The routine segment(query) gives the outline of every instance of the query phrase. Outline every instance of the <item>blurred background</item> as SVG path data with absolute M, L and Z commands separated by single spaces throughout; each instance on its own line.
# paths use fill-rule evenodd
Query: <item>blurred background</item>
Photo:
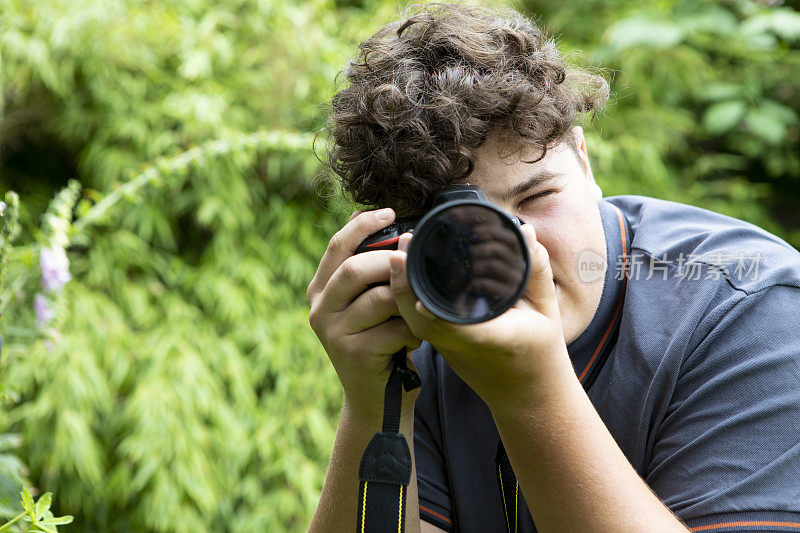
M 0 0 L 0 199 L 6 198 L 1 251 L 6 276 L 0 282 L 0 524 L 19 513 L 21 484 L 54 493 L 53 513 L 75 515 L 65 531 L 305 531 L 318 501 L 342 400 L 336 374 L 308 324 L 305 291 L 330 236 L 345 222 L 352 208 L 333 188 L 314 181 L 323 168 L 312 151 L 313 134 L 323 126 L 336 75 L 363 39 L 398 14 L 404 3 L 385 0 L 189 0 L 181 2 L 118 0 Z M 598 69 L 611 81 L 613 95 L 605 111 L 584 124 L 594 173 L 605 194 L 642 194 L 700 206 L 753 222 L 800 248 L 800 15 L 798 2 L 739 0 L 561 0 L 507 2 L 541 22 L 574 62 Z M 42 249 L 66 249 L 69 264 L 61 264 L 62 283 L 48 285 Z M 19 194 L 18 207 L 6 190 Z

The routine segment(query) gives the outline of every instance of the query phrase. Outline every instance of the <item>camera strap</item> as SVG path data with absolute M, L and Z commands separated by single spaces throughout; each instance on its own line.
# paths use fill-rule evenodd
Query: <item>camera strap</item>
M 418 374 L 406 365 L 406 350 L 402 349 L 393 355 L 394 365 L 385 389 L 383 421 L 382 430 L 374 435 L 362 456 L 359 469 L 359 483 L 357 533 L 379 533 L 387 531 L 405 531 L 405 510 L 407 499 L 407 490 L 412 470 L 412 462 L 409 448 L 405 438 L 399 431 L 400 427 L 402 400 L 402 388 L 409 391 L 420 386 L 421 382 Z
M 519 524 L 519 484 L 514 473 L 509 459 L 505 451 L 502 440 L 498 444 L 495 464 L 499 488 L 502 501 L 506 528 L 507 533 L 517 533 Z

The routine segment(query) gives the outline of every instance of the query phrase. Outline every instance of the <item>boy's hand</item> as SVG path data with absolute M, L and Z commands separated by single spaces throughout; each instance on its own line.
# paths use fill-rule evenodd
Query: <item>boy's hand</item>
M 391 209 L 354 213 L 349 222 L 332 237 L 306 293 L 310 308 L 309 322 L 327 353 L 342 384 L 348 406 L 356 412 L 382 417 L 385 386 L 392 368 L 392 355 L 400 349 L 416 349 L 422 341 L 412 334 L 407 324 L 399 315 L 399 311 L 389 285 L 389 258 L 393 252 L 388 250 L 374 251 L 353 255 L 357 247 L 367 236 L 393 223 L 395 216 Z M 407 413 L 420 391 L 416 389 L 409 392 L 403 391 L 403 408 Z M 414 368 L 410 360 L 409 367 Z
M 556 375 L 563 376 L 567 365 L 568 371 L 574 373 L 566 349 L 548 254 L 545 248 L 537 242 L 532 225 L 523 225 L 521 229 L 527 241 L 531 265 L 530 277 L 523 295 L 513 307 L 498 317 L 483 323 L 465 325 L 448 322 L 433 315 L 417 298 L 409 285 L 406 271 L 407 253 L 411 235 L 405 233 L 400 239 L 398 251 L 390 251 L 391 287 L 401 315 L 408 324 L 413 335 L 429 341 L 445 358 L 452 369 L 491 407 L 499 402 L 513 402 L 523 393 L 528 397 L 548 390 L 549 378 Z

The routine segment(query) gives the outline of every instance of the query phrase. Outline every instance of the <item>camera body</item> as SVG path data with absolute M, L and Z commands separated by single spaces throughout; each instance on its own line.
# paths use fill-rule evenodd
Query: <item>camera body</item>
M 467 324 L 487 321 L 503 313 L 515 303 L 523 293 L 529 274 L 529 261 L 526 242 L 519 228 L 524 222 L 517 217 L 509 215 L 490 203 L 479 187 L 458 185 L 442 189 L 433 198 L 431 209 L 423 217 L 403 217 L 364 240 L 355 253 L 396 249 L 400 235 L 407 232 L 414 234 L 408 252 L 407 270 L 410 284 L 415 294 L 431 312 L 442 319 L 457 323 Z
M 414 233 L 417 225 L 425 216 L 401 217 L 387 227 L 372 234 L 360 244 L 355 253 L 361 253 L 373 250 L 395 250 L 400 236 L 404 233 L 409 232 Z M 479 187 L 467 185 L 454 185 L 442 189 L 435 194 L 431 203 L 431 210 L 441 205 L 461 200 L 478 202 L 491 205 L 485 195 Z M 512 217 L 519 226 L 523 223 L 518 217 Z

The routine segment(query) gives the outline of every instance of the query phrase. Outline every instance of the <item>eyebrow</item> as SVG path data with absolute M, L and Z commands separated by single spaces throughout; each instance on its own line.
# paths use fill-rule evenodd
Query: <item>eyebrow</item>
M 546 170 L 542 170 L 529 177 L 524 181 L 516 185 L 510 190 L 500 196 L 500 200 L 504 202 L 508 201 L 520 194 L 543 183 L 550 181 L 562 175 L 556 172 Z

